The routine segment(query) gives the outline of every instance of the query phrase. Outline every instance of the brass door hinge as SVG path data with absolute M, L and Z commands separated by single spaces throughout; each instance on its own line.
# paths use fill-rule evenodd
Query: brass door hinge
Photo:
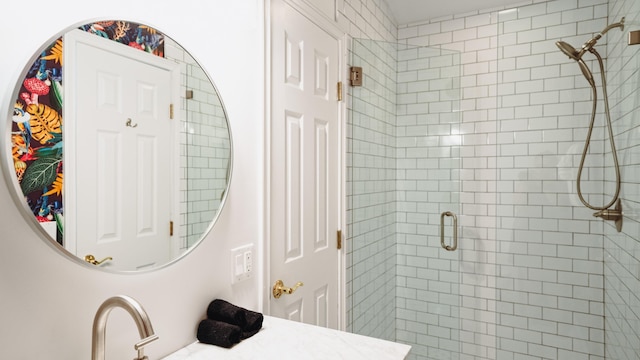
M 337 248 L 338 250 L 342 249 L 342 232 L 341 230 L 337 230 Z
M 169 106 L 169 118 L 172 119 L 174 118 L 174 106 L 175 105 L 171 104 Z
M 343 99 L 343 88 L 342 83 L 341 81 L 337 83 L 337 95 L 338 101 L 342 101 Z
M 362 67 L 355 67 L 355 66 L 350 68 L 350 82 L 351 86 L 362 86 L 362 75 L 363 77 Z
M 170 220 L 169 225 L 170 236 L 173 236 L 174 229 L 172 228 L 174 228 L 173 224 L 174 226 L 174 222 L 172 220 L 171 222 Z

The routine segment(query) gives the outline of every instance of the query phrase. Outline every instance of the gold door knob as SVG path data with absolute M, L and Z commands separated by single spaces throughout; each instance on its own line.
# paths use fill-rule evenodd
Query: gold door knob
M 283 293 L 287 294 L 291 294 L 299 287 L 305 285 L 301 282 L 297 282 L 292 288 L 286 287 L 285 288 L 284 284 L 282 280 L 277 280 L 274 285 L 272 293 L 275 299 L 276 298 L 277 299 L 281 297 Z
M 84 261 L 85 261 L 93 265 L 99 265 L 107 261 L 113 260 L 113 258 L 109 256 L 101 260 L 100 261 L 96 260 L 95 256 L 91 254 L 89 254 L 84 257 Z

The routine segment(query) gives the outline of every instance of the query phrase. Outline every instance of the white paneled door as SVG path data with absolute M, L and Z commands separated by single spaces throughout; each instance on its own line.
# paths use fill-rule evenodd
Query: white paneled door
M 340 103 L 337 96 L 337 87 L 340 70 L 340 39 L 324 30 L 314 22 L 284 1 L 272 1 L 271 53 L 271 80 L 270 199 L 270 260 L 269 279 L 270 313 L 275 316 L 331 328 L 340 327 L 340 251 L 337 246 L 337 234 L 340 224 Z M 273 295 L 272 287 L 279 279 L 285 288 L 279 298 Z M 296 288 L 298 282 L 305 284 Z
M 177 86 L 177 64 L 114 42 L 81 32 L 74 32 L 65 38 L 65 48 L 70 47 L 65 58 L 65 85 L 73 86 L 74 92 L 68 102 L 64 146 L 71 150 L 65 159 L 66 178 L 74 185 L 73 201 L 65 202 L 65 241 L 80 258 L 90 253 L 98 260 L 108 257 L 114 258 L 100 266 L 121 270 L 144 269 L 169 262 L 171 254 L 171 233 L 172 209 L 177 189 L 174 175 L 178 166 L 174 161 L 177 127 L 171 118 L 172 86 Z

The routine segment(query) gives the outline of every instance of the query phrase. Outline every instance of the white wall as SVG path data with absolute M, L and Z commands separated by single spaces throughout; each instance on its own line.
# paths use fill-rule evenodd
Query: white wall
M 0 24 L 1 44 L 9 56 L 0 57 L 1 108 L 6 118 L 12 105 L 11 93 L 21 71 L 37 48 L 67 26 L 99 18 L 121 18 L 148 24 L 171 36 L 189 50 L 214 79 L 227 108 L 234 142 L 234 170 L 228 202 L 215 228 L 205 241 L 183 260 L 161 270 L 137 275 L 110 274 L 78 265 L 57 253 L 37 236 L 20 214 L 14 210 L 14 204 L 4 177 L 0 177 L 0 202 L 3 206 L 0 219 L 3 246 L 0 259 L 0 359 L 86 359 L 90 357 L 92 320 L 96 310 L 106 298 L 118 294 L 126 294 L 139 300 L 148 312 L 160 340 L 147 346 L 146 353 L 152 358 L 159 358 L 195 340 L 195 328 L 209 301 L 216 297 L 222 297 L 245 307 L 257 308 L 259 303 L 260 273 L 247 282 L 231 286 L 229 249 L 252 242 L 259 251 L 262 233 L 263 123 L 263 4 L 261 0 L 227 1 L 193 1 L 184 5 L 172 1 L 138 2 L 115 0 L 103 3 L 34 0 L 30 2 L 2 2 L 0 12 L 7 15 Z M 112 312 L 109 320 L 107 342 L 108 358 L 133 358 L 133 345 L 139 338 L 132 320 L 120 310 Z

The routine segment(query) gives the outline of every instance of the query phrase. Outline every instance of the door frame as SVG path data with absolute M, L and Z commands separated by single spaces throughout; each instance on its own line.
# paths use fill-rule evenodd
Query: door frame
M 338 81 L 343 83 L 342 99 L 339 103 L 338 120 L 339 125 L 338 130 L 339 158 L 338 173 L 340 178 L 339 185 L 339 209 L 338 226 L 342 233 L 342 248 L 338 253 L 338 322 L 340 330 L 346 330 L 346 241 L 346 177 L 346 120 L 347 100 L 346 79 L 348 79 L 347 68 L 347 60 L 348 52 L 347 45 L 350 38 L 346 32 L 339 29 L 338 25 L 324 16 L 319 11 L 303 0 L 279 0 L 289 5 L 338 41 Z M 271 313 L 270 301 L 273 281 L 270 274 L 271 262 L 271 218 L 270 214 L 271 202 L 271 126 L 272 122 L 271 109 L 271 88 L 272 84 L 271 75 L 271 35 L 272 17 L 271 4 L 272 0 L 266 0 L 264 12 L 265 22 L 265 93 L 264 158 L 264 171 L 265 175 L 264 188 L 265 199 L 264 204 L 264 230 L 262 248 L 263 271 L 258 298 L 263 310 L 267 314 Z
M 174 107 L 180 103 L 180 69 L 178 64 L 167 59 L 151 55 L 147 53 L 76 29 L 65 34 L 65 66 L 68 70 L 75 66 L 75 52 L 77 48 L 77 43 L 83 43 L 112 52 L 139 62 L 160 68 L 169 72 L 173 84 L 170 93 L 170 100 Z M 171 164 L 172 172 L 170 181 L 173 195 L 170 200 L 171 208 L 170 216 L 176 230 L 180 228 L 180 196 L 179 192 L 180 184 L 180 157 L 179 111 L 174 111 L 174 117 L 171 123 L 172 138 L 170 139 L 172 149 Z M 65 132 L 75 135 L 75 124 L 78 120 L 76 115 L 75 86 L 64 86 L 64 97 L 63 118 L 65 122 Z M 180 253 L 180 235 L 175 233 L 170 238 L 170 255 L 172 259 Z M 65 167 L 65 187 L 75 188 L 75 167 Z M 65 235 L 64 248 L 71 253 L 76 254 L 77 240 L 74 233 L 70 236 Z M 69 154 L 74 154 L 77 150 L 74 142 L 65 141 L 64 161 L 68 163 L 71 159 Z M 64 191 L 64 206 L 75 205 L 77 200 L 73 191 Z M 65 228 L 69 223 L 71 228 L 75 228 L 75 220 L 73 216 L 65 216 Z M 67 78 L 70 74 L 73 81 L 75 76 L 71 71 L 67 71 Z M 67 215 L 68 209 L 65 209 L 65 215 Z

